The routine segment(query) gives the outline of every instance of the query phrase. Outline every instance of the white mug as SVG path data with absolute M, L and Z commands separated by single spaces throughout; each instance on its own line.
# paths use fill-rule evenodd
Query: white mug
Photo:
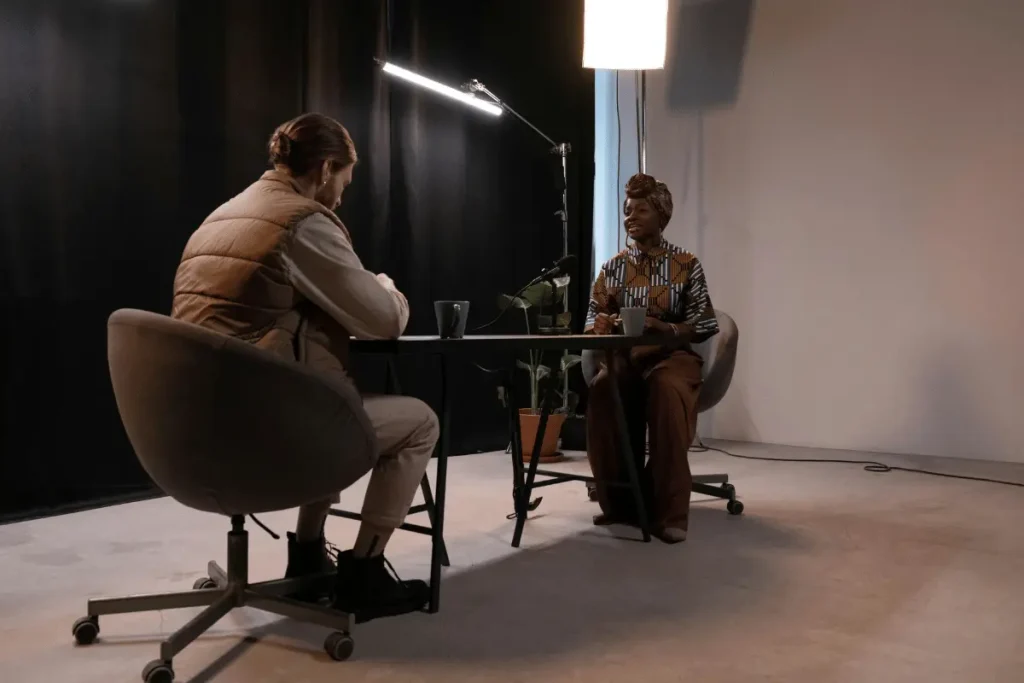
M 619 317 L 623 332 L 627 336 L 639 336 L 643 335 L 647 315 L 647 311 L 646 307 L 626 307 L 619 310 Z

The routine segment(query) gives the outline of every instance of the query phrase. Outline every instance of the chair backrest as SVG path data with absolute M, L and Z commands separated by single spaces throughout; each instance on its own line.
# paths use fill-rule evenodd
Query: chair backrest
M 108 320 L 108 361 L 116 401 L 127 435 L 142 466 L 163 491 L 191 508 L 228 515 L 256 513 L 285 509 L 332 497 L 367 473 L 376 459 L 375 435 L 356 389 L 346 382 L 328 380 L 293 362 L 257 348 L 245 342 L 157 314 L 132 310 L 119 310 Z
M 703 383 L 698 401 L 698 412 L 707 411 L 721 401 L 730 386 L 735 367 L 738 342 L 738 329 L 734 320 L 727 314 L 721 311 L 715 311 L 720 332 L 710 339 L 695 346 L 695 350 L 701 355 L 705 362 L 702 369 Z
M 716 310 L 716 316 L 719 326 L 719 333 L 707 341 L 694 346 L 694 350 L 705 360 L 702 372 L 704 382 L 698 401 L 698 412 L 703 412 L 715 406 L 724 396 L 731 382 L 735 366 L 738 340 L 738 329 L 734 320 L 728 314 Z M 581 369 L 588 386 L 599 372 L 600 353 L 588 349 L 582 353 Z

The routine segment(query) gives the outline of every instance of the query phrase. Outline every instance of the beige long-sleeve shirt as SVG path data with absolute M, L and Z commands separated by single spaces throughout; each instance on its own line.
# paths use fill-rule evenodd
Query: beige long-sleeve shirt
M 409 309 L 406 297 L 387 279 L 383 279 L 364 268 L 347 236 L 327 218 L 319 214 L 313 214 L 299 223 L 294 230 L 292 243 L 285 256 L 285 263 L 293 286 L 313 303 L 347 329 L 352 336 L 362 339 L 380 339 L 397 338 L 403 333 L 408 323 Z

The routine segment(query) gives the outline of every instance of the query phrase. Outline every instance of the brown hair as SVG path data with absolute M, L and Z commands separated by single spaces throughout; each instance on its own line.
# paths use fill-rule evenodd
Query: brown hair
M 330 161 L 334 170 L 350 165 L 358 161 L 354 144 L 347 130 L 336 120 L 318 113 L 307 113 L 280 125 L 271 136 L 269 143 L 269 159 L 272 164 L 286 167 L 295 175 L 302 175 L 326 161 Z

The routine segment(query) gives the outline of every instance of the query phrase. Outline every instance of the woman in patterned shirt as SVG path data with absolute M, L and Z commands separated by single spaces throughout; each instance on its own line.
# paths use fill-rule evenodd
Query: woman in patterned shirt
M 702 360 L 690 347 L 719 332 L 701 264 L 694 255 L 669 243 L 661 236 L 674 210 L 668 187 L 647 174 L 636 174 L 626 184 L 625 230 L 634 243 L 603 265 L 593 287 L 586 332 L 596 334 L 614 334 L 620 308 L 638 306 L 647 307 L 646 333 L 665 335 L 665 345 L 638 348 L 615 356 L 612 368 L 603 367 L 590 386 L 587 419 L 588 458 L 597 481 L 627 481 L 619 455 L 613 391 L 620 390 L 632 446 L 638 463 L 646 505 L 655 535 L 669 544 L 686 540 L 692 479 L 688 462 L 688 450 L 695 436 Z M 593 518 L 596 525 L 637 524 L 635 505 L 629 489 L 597 484 L 597 496 L 603 513 Z M 644 468 L 645 436 L 649 441 L 649 461 Z

